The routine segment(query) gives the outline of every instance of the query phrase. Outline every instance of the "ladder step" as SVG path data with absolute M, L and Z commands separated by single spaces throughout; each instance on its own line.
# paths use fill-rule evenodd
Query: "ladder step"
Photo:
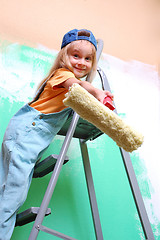
M 81 118 L 79 118 L 75 131 L 73 135 L 74 138 L 77 138 L 82 139 L 86 141 L 89 140 L 93 140 L 103 134 L 99 129 L 89 122 Z M 68 118 L 67 120 L 61 129 L 58 133 L 58 135 L 66 136 L 67 132 L 72 120 L 73 114 L 73 112 Z
M 18 214 L 17 213 L 16 222 L 15 226 L 22 226 L 31 222 L 34 221 L 37 215 L 40 208 L 38 207 L 32 207 L 28 209 Z M 51 210 L 49 207 L 46 212 L 45 216 L 49 216 L 47 215 L 51 214 Z
M 54 168 L 58 157 L 58 155 L 54 154 L 51 155 L 35 165 L 33 177 L 34 178 L 42 177 L 53 171 Z M 64 162 L 64 164 L 68 162 L 69 160 L 69 159 L 66 155 Z

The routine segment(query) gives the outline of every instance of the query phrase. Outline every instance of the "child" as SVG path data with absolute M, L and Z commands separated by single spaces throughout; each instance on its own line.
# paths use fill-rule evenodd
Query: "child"
M 89 82 L 80 80 L 82 78 L 90 73 L 93 74 L 96 68 L 96 55 L 97 43 L 95 38 L 91 31 L 83 29 L 81 30 L 74 29 L 65 34 L 62 41 L 61 49 L 49 74 L 40 85 L 39 90 L 34 100 L 24 106 L 14 115 L 9 124 L 5 133 L 0 154 L 0 215 L 0 240 L 10 240 L 15 224 L 17 211 L 24 202 L 27 196 L 28 190 L 31 182 L 35 164 L 42 155 L 65 122 L 71 110 L 71 109 L 63 105 L 63 100 L 70 86 L 74 83 L 78 83 L 101 102 L 103 103 L 104 98 L 108 95 L 113 98 L 113 95 L 107 91 L 100 90 L 92 86 Z

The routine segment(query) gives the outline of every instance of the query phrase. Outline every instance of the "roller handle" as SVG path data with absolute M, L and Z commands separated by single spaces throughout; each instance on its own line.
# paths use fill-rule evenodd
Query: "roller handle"
M 103 104 L 109 108 L 110 110 L 114 110 L 115 108 L 112 102 L 112 101 L 111 97 L 107 96 L 104 98 Z

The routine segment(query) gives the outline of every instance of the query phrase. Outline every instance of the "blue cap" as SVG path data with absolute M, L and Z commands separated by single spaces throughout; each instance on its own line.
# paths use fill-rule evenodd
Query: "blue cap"
M 81 30 L 75 29 L 74 29 L 70 31 L 65 34 L 62 41 L 61 49 L 67 45 L 68 44 L 74 41 L 79 40 L 86 40 L 90 42 L 95 46 L 95 47 L 97 51 L 97 42 L 92 32 L 88 30 L 84 29 L 79 29 Z

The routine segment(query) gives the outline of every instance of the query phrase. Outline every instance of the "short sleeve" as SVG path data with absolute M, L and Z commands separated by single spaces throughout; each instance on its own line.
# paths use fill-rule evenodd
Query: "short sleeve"
M 50 83 L 52 87 L 56 86 L 62 83 L 68 79 L 71 78 L 75 78 L 74 72 L 73 74 L 71 71 L 70 71 L 66 69 L 62 68 L 61 68 L 57 70 L 56 70 L 53 77 L 49 80 Z

